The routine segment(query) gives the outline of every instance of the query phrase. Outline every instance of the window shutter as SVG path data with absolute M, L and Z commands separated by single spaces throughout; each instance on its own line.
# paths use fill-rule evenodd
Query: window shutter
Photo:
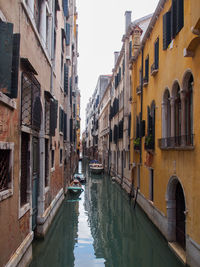
M 110 129 L 109 137 L 109 141 L 112 142 L 112 129 Z
M 140 121 L 140 137 L 146 136 L 145 135 L 145 120 L 141 120 L 143 121 Z
M 64 113 L 64 139 L 66 142 L 67 138 L 67 115 L 68 114 Z
M 156 41 L 154 46 L 155 52 L 154 56 L 155 54 L 155 69 L 158 69 L 159 65 L 159 39 L 156 40 L 158 41 Z
M 132 41 L 130 41 L 129 44 L 129 60 L 132 56 Z
M 66 45 L 70 45 L 70 24 L 68 23 L 66 23 Z
M 145 77 L 147 80 L 148 83 L 149 73 L 149 57 L 147 57 L 145 61 Z
M 172 0 L 171 15 L 171 39 L 173 39 L 175 37 L 176 33 L 176 29 L 177 13 L 177 0 Z
M 73 121 L 71 117 L 70 122 L 70 141 L 72 144 L 73 138 Z
M 70 77 L 70 103 L 72 106 L 72 77 Z
M 128 123 L 128 135 L 130 138 L 131 128 L 131 114 L 129 114 Z
M 184 1 L 182 0 L 177 0 L 177 18 L 176 16 L 177 20 L 176 29 L 176 34 L 183 28 L 184 24 Z
M 11 92 L 10 97 L 13 98 L 17 98 L 18 92 L 18 83 L 19 67 L 19 63 L 20 45 L 20 34 L 14 34 L 13 37 L 13 49 L 12 62 L 12 66 L 11 83 Z
M 69 68 L 65 63 L 64 66 L 64 91 L 68 96 L 68 90 L 69 78 L 68 80 L 69 76 L 68 78 L 69 74 Z
M 166 50 L 171 41 L 171 11 L 170 11 L 166 13 L 165 13 L 163 17 L 163 50 Z
M 1 35 L 0 42 L 0 60 L 1 58 L 0 65 L 0 91 L 6 94 L 10 95 L 11 93 L 11 80 L 12 62 L 13 42 L 13 24 L 9 23 L 0 22 L 0 37 Z
M 66 17 L 68 17 L 68 0 L 64 0 L 62 1 L 63 5 L 63 9 L 64 15 Z
M 57 127 L 57 117 L 58 105 L 58 101 L 56 100 L 51 100 L 50 105 L 50 134 L 51 136 L 55 136 L 55 130 Z

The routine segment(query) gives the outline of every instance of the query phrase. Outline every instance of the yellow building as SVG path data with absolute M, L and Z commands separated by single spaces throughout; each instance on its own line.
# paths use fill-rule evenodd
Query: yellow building
M 200 181 L 198 177 L 200 170 L 199 158 L 200 152 L 200 142 L 198 137 L 200 132 L 199 120 L 200 108 L 199 102 L 200 96 L 199 88 L 200 84 L 200 44 L 200 0 L 187 1 L 181 0 L 160 0 L 142 41 L 140 49 L 130 62 L 132 71 L 132 122 L 130 154 L 131 152 L 132 174 L 135 188 L 138 187 L 138 202 L 169 242 L 170 246 L 191 266 L 200 266 L 200 210 L 198 206 L 200 202 Z

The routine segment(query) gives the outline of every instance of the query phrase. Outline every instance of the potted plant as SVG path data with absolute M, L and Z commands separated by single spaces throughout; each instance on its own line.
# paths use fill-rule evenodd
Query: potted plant
M 154 148 L 154 139 L 152 134 L 151 134 L 145 137 L 145 149 L 148 150 L 153 150 Z
M 140 150 L 140 137 L 136 137 L 138 138 L 135 138 L 133 142 L 134 144 L 134 149 L 136 150 Z

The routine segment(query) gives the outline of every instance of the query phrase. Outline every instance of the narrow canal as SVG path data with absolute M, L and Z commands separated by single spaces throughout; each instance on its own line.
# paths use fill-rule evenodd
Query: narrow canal
M 94 267 L 100 266 L 113 267 L 183 267 L 181 263 L 175 256 L 168 247 L 167 243 L 159 232 L 149 220 L 141 209 L 137 205 L 135 211 L 128 198 L 119 185 L 111 181 L 109 177 L 105 175 L 91 175 L 88 169 L 88 164 L 79 162 L 79 171 L 81 171 L 87 176 L 87 181 L 84 187 L 84 192 L 80 195 L 79 199 L 73 199 L 67 195 L 54 220 L 44 240 L 36 240 L 33 244 L 33 260 L 29 267 Z

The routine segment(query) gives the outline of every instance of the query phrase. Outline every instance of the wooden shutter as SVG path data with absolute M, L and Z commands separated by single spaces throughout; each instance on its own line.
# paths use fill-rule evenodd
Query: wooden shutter
M 131 113 L 129 114 L 128 123 L 128 135 L 130 138 L 131 128 Z
M 72 77 L 70 77 L 70 103 L 72 106 Z
M 110 129 L 109 137 L 109 141 L 112 142 L 112 129 Z
M 13 24 L 9 23 L 5 23 L 0 21 L 0 60 L 0 91 L 6 94 L 10 95 L 11 93 L 11 81 L 12 63 L 13 43 Z
M 67 115 L 64 111 L 64 134 L 63 132 L 64 136 L 64 139 L 66 142 L 67 138 Z
M 63 9 L 64 15 L 66 17 L 68 17 L 69 13 L 68 15 L 68 0 L 64 0 L 62 1 L 63 5 Z
M 177 17 L 176 30 L 176 34 L 183 28 L 184 22 L 184 1 L 182 0 L 177 0 L 177 15 L 176 19 Z
M 64 91 L 68 96 L 68 91 L 69 77 L 69 68 L 65 63 L 64 66 Z
M 177 13 L 177 0 L 172 0 L 171 15 L 171 39 L 173 39 L 176 35 L 176 29 Z
M 71 117 L 70 122 L 70 141 L 72 144 L 73 138 L 73 120 Z
M 158 38 L 154 45 L 155 52 L 154 57 L 155 55 L 155 69 L 158 69 L 159 65 L 159 40 Z
M 148 56 L 145 61 L 145 76 L 146 82 L 148 82 L 149 76 L 149 56 Z
M 163 50 L 166 50 L 171 41 L 171 11 L 168 12 L 163 15 Z
M 70 45 L 70 24 L 68 23 L 66 23 L 66 44 L 67 46 Z
M 51 136 L 55 136 L 55 130 L 57 127 L 57 117 L 58 105 L 58 101 L 56 100 L 51 100 L 50 105 L 50 134 Z
M 9 96 L 12 98 L 17 98 L 18 92 L 18 85 L 19 67 L 19 63 L 20 45 L 20 34 L 14 34 L 13 37 L 13 48 L 12 65 L 11 83 L 11 94 Z
M 132 56 L 132 41 L 130 41 L 129 44 L 129 60 Z

